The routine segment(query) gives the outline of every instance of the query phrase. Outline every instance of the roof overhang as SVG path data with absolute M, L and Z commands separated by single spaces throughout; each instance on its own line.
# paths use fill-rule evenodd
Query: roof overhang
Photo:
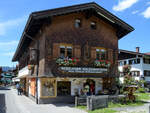
M 88 12 L 91 12 L 96 16 L 104 20 L 110 24 L 117 29 L 117 33 L 116 34 L 118 38 L 118 40 L 121 39 L 121 38 L 134 30 L 134 28 L 123 21 L 117 17 L 100 6 L 94 2 L 90 2 L 92 3 L 89 3 L 77 5 L 66 7 L 59 8 L 48 10 L 47 10 L 36 12 L 31 13 L 31 14 L 28 19 L 27 23 L 23 32 L 19 43 L 16 51 L 12 59 L 12 61 L 18 61 L 21 55 L 20 51 L 25 51 L 26 49 L 29 45 L 32 40 L 25 35 L 26 34 L 27 34 L 32 37 L 34 37 L 40 29 L 41 28 L 43 24 L 48 24 L 48 26 L 51 22 L 51 18 L 55 16 L 58 16 L 67 14 L 77 12 L 85 11 L 90 14 L 92 14 Z
M 119 49 L 119 60 L 129 59 L 130 58 L 134 58 L 138 56 L 139 58 L 139 56 L 142 57 L 146 57 L 146 56 L 150 57 L 150 55 L 148 55 L 144 53 L 142 53 L 131 51 Z

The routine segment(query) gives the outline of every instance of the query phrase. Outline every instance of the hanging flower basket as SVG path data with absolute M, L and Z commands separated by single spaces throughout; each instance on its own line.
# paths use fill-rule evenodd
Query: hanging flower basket
M 74 58 L 58 58 L 57 60 L 56 58 L 56 63 L 60 66 L 76 66 L 78 61 L 80 61 L 78 59 Z
M 109 68 L 111 66 L 111 62 L 106 60 L 96 60 L 95 59 L 94 64 L 95 67 L 104 68 Z
M 31 70 L 34 66 L 35 65 L 28 65 L 28 69 Z

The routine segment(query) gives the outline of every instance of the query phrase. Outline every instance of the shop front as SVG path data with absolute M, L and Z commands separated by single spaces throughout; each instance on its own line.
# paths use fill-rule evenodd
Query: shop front
M 40 83 L 41 81 L 40 88 L 40 103 L 47 103 L 64 102 L 68 101 L 68 103 L 70 103 L 74 102 L 74 97 L 77 96 L 86 96 L 99 94 L 102 90 L 102 85 L 103 83 L 101 78 L 66 78 L 62 78 L 56 77 L 58 78 L 40 78 Z

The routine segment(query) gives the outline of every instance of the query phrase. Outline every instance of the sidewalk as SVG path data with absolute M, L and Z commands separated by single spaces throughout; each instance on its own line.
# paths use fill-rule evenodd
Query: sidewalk
M 37 105 L 37 104 L 27 97 L 23 95 L 21 96 L 19 96 L 17 95 L 17 91 L 15 89 L 11 89 L 12 96 L 14 97 L 16 101 L 16 105 L 17 105 L 21 112 L 19 113 L 87 113 L 87 112 L 71 107 L 63 105 L 58 105 L 58 106 L 51 104 L 41 104 Z

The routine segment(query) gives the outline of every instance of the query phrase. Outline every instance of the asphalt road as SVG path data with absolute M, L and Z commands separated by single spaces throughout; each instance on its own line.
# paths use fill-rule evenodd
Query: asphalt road
M 16 104 L 14 103 L 16 103 L 15 100 L 15 99 L 9 88 L 10 87 L 0 87 L 0 113 L 20 113 L 19 109 L 18 109 Z

